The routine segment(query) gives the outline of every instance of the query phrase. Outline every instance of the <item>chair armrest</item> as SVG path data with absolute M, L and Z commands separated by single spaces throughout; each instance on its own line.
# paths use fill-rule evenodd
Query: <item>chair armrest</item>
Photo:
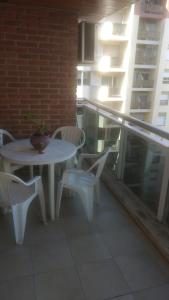
M 86 153 L 82 153 L 79 155 L 78 166 L 76 167 L 81 168 L 83 159 L 88 158 L 95 158 L 96 159 L 100 156 L 97 154 L 92 154 Z
M 41 179 L 41 176 L 35 176 L 35 177 L 28 181 L 29 182 L 24 182 L 24 185 L 27 186 L 32 186 L 30 185 L 34 184 Z

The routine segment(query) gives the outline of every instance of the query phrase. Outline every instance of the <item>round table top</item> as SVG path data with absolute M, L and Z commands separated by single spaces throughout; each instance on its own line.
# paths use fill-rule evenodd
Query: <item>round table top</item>
M 13 163 L 24 165 L 38 165 L 51 164 L 56 163 L 63 162 L 75 156 L 76 152 L 76 146 L 64 140 L 54 139 L 50 138 L 50 142 L 46 148 L 45 147 L 44 152 L 43 154 L 39 154 L 33 147 L 30 142 L 30 139 L 26 139 L 18 140 L 11 142 L 0 148 L 0 153 L 2 157 Z

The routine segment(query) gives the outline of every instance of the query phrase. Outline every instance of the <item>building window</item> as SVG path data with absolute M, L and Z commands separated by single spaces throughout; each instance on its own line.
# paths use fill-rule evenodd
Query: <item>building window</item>
M 169 101 L 169 92 L 162 92 L 162 94 L 160 96 L 160 105 L 168 105 Z
M 166 53 L 166 60 L 169 61 L 169 48 Z
M 160 105 L 163 106 L 167 106 L 168 104 L 168 100 L 160 100 Z
M 167 113 L 163 112 L 159 112 L 161 113 L 158 113 L 158 118 L 157 125 L 160 126 L 165 126 L 166 124 Z
M 90 72 L 78 72 L 77 75 L 77 85 L 90 85 Z
M 169 77 L 163 77 L 163 84 L 169 84 Z

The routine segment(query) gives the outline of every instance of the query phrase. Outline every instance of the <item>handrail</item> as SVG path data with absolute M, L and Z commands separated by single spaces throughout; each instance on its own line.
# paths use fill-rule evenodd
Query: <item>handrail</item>
M 81 104 L 82 105 L 84 105 L 88 103 L 93 105 L 97 108 L 103 109 L 107 112 L 112 114 L 119 118 L 123 119 L 125 121 L 129 122 L 153 133 L 160 136 L 161 137 L 165 139 L 169 140 L 169 133 L 150 124 L 139 120 L 135 118 L 124 113 L 122 113 L 118 111 L 108 107 L 100 103 L 93 101 L 84 99 Z

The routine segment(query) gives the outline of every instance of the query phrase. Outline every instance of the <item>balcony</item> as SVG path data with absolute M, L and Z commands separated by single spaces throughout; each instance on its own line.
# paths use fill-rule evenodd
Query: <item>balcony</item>
M 113 151 L 107 162 L 103 177 L 105 182 L 117 197 L 119 202 L 131 213 L 133 217 L 155 243 L 158 248 L 168 257 L 169 251 L 167 246 L 169 235 L 169 221 L 168 198 L 167 194 L 168 186 L 168 180 L 169 176 L 167 163 L 168 157 L 167 153 L 169 145 L 169 134 L 148 124 L 108 108 L 103 105 L 92 102 L 86 102 L 82 104 L 83 110 L 83 120 L 81 124 L 85 130 L 86 134 L 86 151 L 90 153 L 95 153 L 103 151 L 106 147 L 111 145 L 115 151 Z
M 122 63 L 122 57 L 111 57 L 111 65 L 112 69 L 114 67 L 121 67 Z
M 146 40 L 155 41 L 159 41 L 160 37 L 160 32 L 152 31 L 143 30 L 139 30 L 138 35 L 138 40 Z
M 128 41 L 128 37 L 126 35 L 126 24 L 118 23 L 113 23 L 109 21 L 102 23 L 99 33 L 99 37 L 100 41 L 104 42 L 108 41 L 109 42 L 115 43 L 122 42 L 126 42 Z
M 149 110 L 151 107 L 151 101 L 149 99 L 148 95 L 140 95 L 142 94 L 134 96 L 133 95 L 131 102 L 131 109 L 134 110 L 132 109 L 139 110 Z M 137 94 L 139 93 L 135 93 L 133 94 Z
M 154 66 L 156 65 L 156 59 L 158 59 L 154 56 L 146 55 L 148 56 L 136 54 L 135 64 L 137 65 L 141 65 Z
M 160 4 L 156 4 L 150 1 L 150 3 L 146 3 L 146 2 L 145 0 L 143 11 L 144 9 L 144 13 L 149 14 L 163 15 L 164 13 L 164 7 L 161 3 L 161 6 Z
M 133 88 L 146 89 L 153 89 L 154 84 L 154 80 L 141 80 L 135 79 L 137 80 L 134 80 L 133 84 Z
M 112 154 L 107 164 L 103 178 L 106 184 L 101 184 L 101 201 L 100 206 L 95 206 L 93 222 L 89 223 L 86 219 L 81 203 L 78 198 L 70 200 L 69 195 L 65 193 L 62 207 L 61 218 L 52 222 L 48 220 L 48 226 L 42 226 L 38 203 L 35 201 L 30 208 L 24 242 L 23 246 L 16 246 L 12 238 L 13 230 L 11 216 L 0 213 L 0 299 L 35 300 L 97 300 L 128 298 L 138 297 L 142 299 L 146 297 L 153 299 L 159 294 L 168 296 L 168 270 L 166 262 L 154 248 L 149 239 L 140 231 L 131 217 L 121 206 L 120 201 L 128 205 L 133 198 L 132 183 L 142 183 L 147 176 L 148 166 L 139 161 L 137 182 L 127 182 L 126 176 L 122 174 L 130 161 L 125 161 L 125 152 L 136 148 L 134 144 L 125 133 L 131 132 L 147 145 L 152 142 L 152 150 L 155 144 L 161 151 L 161 160 L 168 152 L 167 143 L 162 144 L 164 138 L 168 139 L 161 130 L 157 132 L 144 124 L 140 125 L 137 120 L 133 122 L 131 118 L 104 110 L 97 106 L 88 104 L 82 107 L 85 117 L 81 117 L 87 136 L 87 151 L 97 148 L 101 151 L 104 145 L 102 135 L 106 145 L 113 141 Z M 1 127 L 10 130 L 18 139 L 32 135 L 33 127 L 25 122 L 24 113 L 30 110 L 46 122 L 51 132 L 58 127 L 70 124 L 75 124 L 75 97 L 77 50 L 77 31 L 78 17 L 82 20 L 93 22 L 113 13 L 126 6 L 133 1 L 114 1 L 112 6 L 109 1 L 50 1 L 46 0 L 30 1 L 26 0 L 23 5 L 18 1 L 3 1 L 0 11 L 4 37 L 1 41 L 1 76 L 0 111 Z M 164 207 L 168 217 L 166 202 L 166 177 L 168 185 L 168 164 L 162 164 L 162 170 L 165 174 L 161 181 L 156 182 L 155 188 L 147 182 L 150 188 L 149 195 L 145 194 L 134 199 L 137 224 L 142 220 L 146 227 L 155 227 L 154 241 L 167 237 L 166 250 L 168 245 L 167 227 L 169 222 L 165 220 L 163 213 Z M 157 218 L 155 213 L 146 214 L 142 209 L 142 201 L 146 206 L 157 201 L 160 205 Z M 107 120 L 106 131 L 96 122 L 103 116 Z M 48 168 L 44 167 L 43 174 L 43 180 L 46 195 L 48 194 L 46 181 Z M 150 155 L 145 150 L 144 155 L 152 164 L 159 159 Z M 109 178 L 109 187 L 114 189 L 113 195 L 107 188 L 106 173 Z M 24 170 L 20 175 L 27 179 L 28 173 Z M 118 192 L 125 194 L 125 199 L 120 198 Z M 143 128 L 149 130 L 149 134 L 143 133 Z M 125 136 L 130 145 L 125 146 Z M 49 200 L 46 196 L 46 205 L 48 209 Z M 164 223 L 165 231 L 162 230 L 161 221 Z M 150 223 L 152 214 L 155 219 Z M 137 125 L 142 126 L 139 131 Z M 95 128 L 97 134 L 91 130 Z M 159 138 L 155 139 L 155 132 Z M 35 167 L 35 174 L 39 174 Z M 91 122 L 86 122 L 86 117 Z M 162 176 L 160 172 L 156 175 Z M 123 178 L 128 185 L 125 185 Z
M 113 23 L 113 27 L 112 32 L 113 35 L 125 35 L 126 29 L 127 25 L 126 27 L 126 24 L 117 23 Z
M 123 99 L 121 95 L 121 88 L 119 87 L 113 87 L 106 85 L 101 85 L 98 91 L 98 100 L 102 102 L 108 101 L 113 102 L 113 101 L 117 102 L 121 101 L 119 102 L 123 101 Z
M 122 57 L 112 57 L 109 55 L 104 55 L 100 57 L 98 57 L 98 65 L 94 68 L 98 71 L 104 73 L 122 73 L 126 71 L 122 65 Z
M 107 162 L 101 184 L 100 205 L 94 205 L 94 220 L 89 223 L 86 218 L 81 201 L 78 197 L 74 198 L 65 193 L 63 199 L 60 219 L 49 223 L 44 227 L 39 221 L 40 216 L 38 202 L 33 202 L 29 214 L 29 222 L 25 236 L 25 242 L 23 246 L 15 246 L 11 238 L 12 229 L 10 216 L 1 216 L 0 221 L 0 265 L 0 294 L 2 299 L 10 299 L 11 289 L 13 297 L 19 300 L 24 299 L 40 300 L 55 299 L 59 294 L 59 299 L 85 300 L 92 299 L 101 299 L 132 298 L 136 296 L 140 299 L 155 299 L 155 295 L 169 295 L 168 281 L 169 277 L 169 269 L 164 259 L 150 241 L 150 233 L 146 236 L 138 227 L 142 222 L 149 232 L 154 227 L 153 242 L 158 241 L 158 246 L 168 240 L 168 220 L 163 217 L 163 208 L 157 206 L 163 200 L 165 187 L 162 179 L 169 167 L 165 165 L 168 134 L 153 127 L 128 116 L 105 109 L 102 105 L 86 102 L 78 106 L 78 117 L 82 118 L 82 124 L 86 133 L 86 151 L 94 153 L 102 151 L 107 146 L 112 146 L 112 152 Z M 44 169 L 43 179 L 45 188 L 47 176 Z M 22 176 L 26 178 L 28 174 L 22 168 Z M 164 221 L 162 226 L 158 220 Z M 167 203 L 163 201 L 165 208 Z M 131 219 L 131 210 L 133 214 Z

